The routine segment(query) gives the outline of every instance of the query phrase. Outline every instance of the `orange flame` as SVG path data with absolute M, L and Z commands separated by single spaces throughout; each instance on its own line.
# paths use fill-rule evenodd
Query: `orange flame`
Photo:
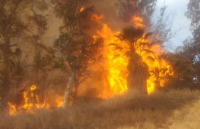
M 122 93 L 127 90 L 127 82 L 125 78 L 127 78 L 127 69 L 126 69 L 128 62 L 127 57 L 126 57 L 123 55 L 124 53 L 120 51 L 113 51 L 113 47 L 109 45 L 112 43 L 120 43 L 119 39 L 115 36 L 118 32 L 113 33 L 111 29 L 105 24 L 103 24 L 103 29 L 100 31 L 98 31 L 99 36 L 102 36 L 105 40 L 105 45 L 103 53 L 104 57 L 106 57 L 106 62 L 104 62 L 103 67 L 107 69 L 107 71 L 110 71 L 107 73 L 108 81 L 109 79 L 110 92 L 104 91 L 104 93 L 100 96 L 103 98 L 114 96 L 114 95 Z M 117 56 L 119 57 L 116 57 Z
M 45 103 L 45 99 L 43 102 L 39 102 L 39 97 L 36 93 L 35 90 L 36 92 L 37 87 L 36 85 L 32 85 L 30 88 L 30 92 L 24 91 L 18 94 L 18 95 L 22 96 L 21 104 L 18 104 L 18 105 L 13 102 L 8 102 L 9 112 L 10 115 L 17 115 L 22 112 L 29 112 L 34 113 L 33 110 L 34 109 L 46 108 L 50 108 L 51 105 L 47 103 Z M 62 103 L 62 101 L 63 100 L 59 99 L 57 100 L 56 101 L 57 105 L 55 106 L 60 107 L 61 107 Z
M 36 90 L 36 86 L 34 85 L 31 86 L 31 91 L 32 91 Z
M 83 6 L 80 10 L 80 12 L 83 12 L 85 8 Z
M 115 36 L 121 32 L 119 31 L 112 31 L 107 24 L 101 22 L 102 17 L 104 16 L 93 15 L 92 17 L 93 21 L 102 25 L 102 30 L 98 31 L 97 32 L 98 36 L 100 36 L 104 38 L 105 42 L 103 54 L 105 59 L 107 60 L 103 63 L 103 67 L 107 72 L 107 76 L 109 83 L 110 89 L 108 90 L 104 90 L 104 91 L 99 97 L 103 98 L 107 98 L 124 92 L 128 89 L 127 86 L 127 78 L 128 72 L 127 67 L 129 59 L 126 55 L 126 53 L 129 49 L 129 47 L 125 41 L 119 41 L 121 40 Z M 163 72 L 157 73 L 160 75 L 151 74 L 147 81 L 147 90 L 149 94 L 153 92 L 155 90 L 156 82 L 159 79 L 155 77 L 159 75 L 160 82 L 159 80 L 160 86 L 164 86 L 166 82 L 166 80 L 160 78 L 165 78 L 167 74 L 169 75 L 173 75 L 173 72 L 171 71 L 171 67 L 165 60 L 161 59 L 159 59 L 158 55 L 161 55 L 161 50 L 160 51 L 160 53 L 156 51 L 157 51 L 156 47 L 162 49 L 159 45 L 156 45 L 151 48 L 147 47 L 139 48 L 137 48 L 136 52 L 141 56 L 143 61 L 148 67 L 149 72 L 153 71 L 153 70 L 157 69 L 161 71 L 163 69 L 167 69 Z M 133 16 L 131 21 L 134 27 L 145 28 L 145 26 L 142 22 L 144 20 L 140 17 Z M 151 57 L 154 58 L 154 61 L 148 59 L 149 55 L 142 51 L 145 49 L 152 51 L 156 53 L 151 53 Z M 137 43 L 141 43 L 146 42 L 145 35 L 140 39 L 138 39 Z M 116 49 L 114 49 L 113 43 L 118 45 L 122 48 Z M 152 39 L 147 39 L 150 40 Z
M 141 22 L 143 22 L 143 19 L 140 17 L 132 16 L 131 22 L 132 22 L 135 27 L 144 28 L 145 28 L 145 25 Z

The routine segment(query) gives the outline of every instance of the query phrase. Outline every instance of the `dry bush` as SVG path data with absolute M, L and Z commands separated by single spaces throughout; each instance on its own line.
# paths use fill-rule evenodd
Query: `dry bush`
M 195 102 L 199 100 L 200 92 L 198 91 L 183 90 L 179 91 L 178 90 L 174 90 L 167 92 L 156 92 L 150 95 L 141 95 L 138 91 L 134 90 L 128 92 L 123 95 L 114 97 L 107 100 L 99 100 L 95 99 L 89 100 L 76 101 L 76 104 L 71 106 L 66 109 L 57 109 L 53 111 L 47 110 L 35 110 L 35 113 L 22 113 L 17 116 L 10 116 L 6 114 L 1 114 L 0 128 L 3 129 L 117 129 L 163 129 L 168 128 L 168 126 L 172 129 L 177 128 L 182 126 L 181 122 L 187 120 L 194 116 L 195 118 L 191 119 L 191 122 L 198 123 L 192 119 L 197 119 L 198 119 L 198 115 L 195 114 L 195 111 L 198 110 L 198 106 L 200 106 L 200 101 L 194 105 Z M 199 127 L 199 124 L 194 127 Z M 189 114 L 185 116 L 184 114 Z M 188 126 L 183 127 L 189 127 L 189 123 Z

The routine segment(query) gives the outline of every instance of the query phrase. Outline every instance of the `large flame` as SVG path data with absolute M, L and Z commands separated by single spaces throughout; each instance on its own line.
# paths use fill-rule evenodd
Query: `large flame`
M 106 60 L 102 65 L 105 71 L 106 71 L 108 82 L 110 87 L 109 90 L 105 89 L 103 93 L 99 96 L 103 98 L 107 98 L 124 92 L 128 89 L 127 86 L 127 80 L 128 72 L 127 67 L 129 59 L 126 55 L 126 53 L 129 49 L 129 47 L 125 41 L 120 41 L 120 40 L 116 35 L 120 34 L 120 30 L 118 31 L 112 31 L 110 27 L 105 23 L 100 22 L 104 18 L 103 16 L 99 16 L 94 14 L 92 17 L 92 20 L 102 25 L 102 30 L 98 30 L 97 32 L 98 36 L 100 36 L 104 38 L 105 42 L 103 53 L 104 57 Z M 162 53 L 162 49 L 159 45 L 155 45 L 151 48 L 147 47 L 138 47 L 136 51 L 142 58 L 143 62 L 148 66 L 149 74 L 150 72 L 150 76 L 147 81 L 146 79 L 147 85 L 147 90 L 148 94 L 152 93 L 155 89 L 156 83 L 156 81 L 159 81 L 159 85 L 163 87 L 166 82 L 165 76 L 169 75 L 173 75 L 173 73 L 171 70 L 171 66 L 163 59 L 159 59 L 159 55 Z M 142 23 L 143 21 L 144 20 L 140 17 L 133 16 L 131 21 L 133 26 L 136 27 L 140 28 L 144 28 L 146 26 Z M 145 40 L 152 40 L 150 39 L 145 39 L 145 34 L 142 38 L 137 40 L 138 43 L 142 43 L 147 41 Z M 144 49 L 147 50 L 154 51 L 152 52 L 154 53 L 148 54 L 143 51 Z M 115 49 L 115 45 L 114 47 L 113 44 L 119 45 L 120 47 L 119 49 Z M 153 61 L 149 59 L 149 55 L 150 56 L 154 59 Z M 159 73 L 154 73 L 155 70 L 160 71 Z M 158 75 L 155 74 L 160 74 Z
M 103 24 L 103 29 L 100 31 L 98 31 L 99 36 L 103 37 L 105 40 L 105 44 L 103 52 L 104 58 L 106 58 L 106 61 L 102 64 L 107 74 L 106 76 L 108 80 L 108 81 L 110 88 L 108 91 L 106 90 L 105 89 L 101 96 L 102 98 L 106 98 L 122 93 L 127 90 L 127 83 L 126 79 L 128 74 L 127 71 L 128 60 L 126 56 L 124 56 L 125 49 L 121 51 L 119 50 L 113 50 L 113 47 L 110 45 L 113 43 L 118 43 L 122 42 L 115 36 L 120 32 L 114 32 L 109 28 L 107 24 Z M 125 46 L 123 47 L 126 47 L 126 44 L 124 44 Z

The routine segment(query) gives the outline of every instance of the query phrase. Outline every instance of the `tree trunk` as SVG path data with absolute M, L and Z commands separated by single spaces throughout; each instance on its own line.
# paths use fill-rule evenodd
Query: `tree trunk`
M 74 80 L 75 74 L 75 70 L 72 70 L 72 72 L 68 82 L 67 87 L 65 91 L 63 102 L 62 106 L 63 108 L 67 107 L 68 103 L 69 103 L 69 99 L 71 91 L 72 85 Z
M 128 67 L 128 71 L 129 71 L 127 79 L 128 87 L 130 89 L 137 89 L 143 94 L 147 94 L 147 84 L 146 82 L 148 78 L 148 66 L 145 65 L 147 64 L 143 64 L 141 60 L 139 55 L 137 53 L 133 53 L 133 55 L 130 60 L 129 63 Z
M 75 84 L 75 89 L 73 99 L 76 99 L 77 95 L 78 86 L 79 85 Z
M 2 85 L 1 94 L 0 96 L 2 101 L 2 106 L 8 105 L 7 104 L 7 97 L 6 97 L 8 92 L 10 89 L 11 88 L 10 85 L 11 78 L 10 77 L 10 68 L 11 68 L 10 64 L 9 59 L 11 55 L 10 47 L 9 46 L 9 42 L 8 42 L 4 44 L 4 48 L 2 52 L 3 54 L 2 59 L 3 57 L 2 65 L 3 63 L 3 67 L 1 71 L 2 74 L 1 83 L 0 85 Z
M 47 106 L 48 96 L 49 86 L 49 82 L 45 84 L 46 91 L 45 92 L 45 103 L 44 107 L 46 110 Z

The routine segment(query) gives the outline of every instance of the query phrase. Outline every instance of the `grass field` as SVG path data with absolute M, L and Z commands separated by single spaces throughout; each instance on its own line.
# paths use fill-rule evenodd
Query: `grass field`
M 34 114 L 30 113 L 22 113 L 16 116 L 10 116 L 7 114 L 1 114 L 0 121 L 0 129 L 200 129 L 200 91 L 180 90 L 172 90 L 167 92 L 165 91 L 160 92 L 156 92 L 152 94 L 147 96 L 143 95 L 136 91 L 130 91 L 121 96 L 117 96 L 107 100 L 87 99 L 79 99 L 74 102 L 74 104 L 66 109 L 57 109 L 53 111 L 47 110 L 36 110 Z

